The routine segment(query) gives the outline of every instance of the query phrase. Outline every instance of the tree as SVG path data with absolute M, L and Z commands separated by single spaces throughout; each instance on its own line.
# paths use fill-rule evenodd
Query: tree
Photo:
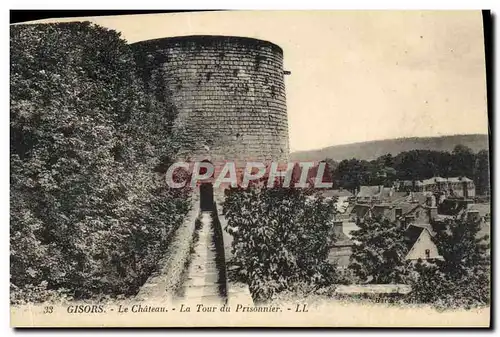
M 86 22 L 11 26 L 11 117 L 10 121 L 11 177 L 11 286 L 17 290 L 45 288 L 60 291 L 65 288 L 73 297 L 84 298 L 105 294 L 133 294 L 150 274 L 164 251 L 171 233 L 180 223 L 188 208 L 186 191 L 169 190 L 152 170 L 161 160 L 172 160 L 175 153 L 169 145 L 175 143 L 167 124 L 159 123 L 165 111 L 145 109 L 145 91 L 135 72 L 134 58 L 128 46 L 118 33 Z M 42 300 L 40 293 L 22 294 L 14 293 L 15 300 Z
M 395 180 L 422 180 L 437 176 L 443 177 L 464 176 L 473 179 L 476 185 L 478 194 L 484 194 L 489 192 L 489 158 L 488 151 L 484 150 L 474 154 L 470 148 L 462 145 L 457 145 L 452 152 L 424 150 L 414 150 L 402 152 L 395 156 L 388 154 L 371 161 L 353 159 L 341 161 L 333 171 L 335 185 L 354 191 L 361 185 L 379 185 L 392 186 Z
M 361 161 L 353 158 L 349 160 L 343 160 L 338 164 L 337 168 L 334 172 L 334 177 L 335 186 L 339 186 L 353 192 L 357 189 L 362 185 L 367 185 L 370 181 L 370 175 L 369 170 L 370 166 L 367 161 Z
M 475 170 L 476 174 L 475 178 L 476 186 L 477 193 L 483 195 L 490 195 L 490 175 L 489 158 L 489 154 L 487 150 L 482 150 L 476 155 Z
M 437 233 L 433 240 L 436 244 L 440 253 L 444 259 L 436 261 L 432 264 L 422 263 L 415 265 L 409 279 L 412 289 L 410 300 L 427 303 L 434 303 L 446 307 L 468 307 L 488 304 L 490 300 L 490 267 L 489 244 L 485 242 L 488 236 L 479 236 L 481 225 L 480 221 L 473 219 L 448 220 L 444 226 L 436 227 Z
M 230 263 L 237 268 L 237 279 L 248 284 L 255 301 L 266 301 L 282 291 L 289 290 L 302 283 L 317 286 L 332 284 L 334 278 L 333 267 L 326 261 L 333 238 L 333 218 L 334 208 L 333 201 L 328 202 L 318 194 L 311 198 L 309 193 L 301 189 L 277 187 L 261 188 L 255 187 L 231 189 L 227 191 L 224 206 L 224 212 L 227 223 L 225 230 L 233 236 L 232 249 L 234 257 Z
M 357 225 L 361 228 L 352 232 L 352 239 L 355 243 L 349 267 L 362 282 L 368 281 L 372 283 L 399 283 L 404 280 L 405 266 L 405 258 L 407 250 L 404 241 L 404 229 L 399 224 L 393 223 L 386 219 L 380 218 L 370 218 L 362 222 Z
M 475 178 L 474 172 L 475 156 L 473 152 L 469 147 L 460 144 L 456 145 L 452 152 L 452 175 L 462 176 L 466 176 L 473 179 Z

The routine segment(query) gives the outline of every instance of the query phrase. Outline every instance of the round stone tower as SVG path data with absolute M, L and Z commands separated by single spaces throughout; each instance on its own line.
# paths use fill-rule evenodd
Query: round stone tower
M 213 162 L 233 161 L 240 163 L 247 161 L 287 161 L 289 153 L 288 132 L 282 49 L 273 43 L 252 38 L 225 36 L 185 36 L 144 41 L 133 44 L 139 66 L 144 68 L 144 80 L 163 95 L 173 102 L 176 112 L 174 127 L 183 127 L 195 140 L 196 146 L 187 159 L 196 160 L 208 159 Z

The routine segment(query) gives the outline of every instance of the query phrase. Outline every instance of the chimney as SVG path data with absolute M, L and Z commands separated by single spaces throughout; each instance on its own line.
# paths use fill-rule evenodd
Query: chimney
M 438 210 L 436 206 L 431 206 L 431 208 L 430 206 L 428 210 L 429 214 L 429 217 L 430 221 L 436 220 L 434 219 L 436 218 L 438 214 Z
M 469 195 L 468 197 L 468 192 L 467 183 L 465 180 L 463 183 L 462 181 L 463 193 L 463 197 L 466 199 L 468 199 Z
M 343 224 L 342 220 L 335 220 L 334 223 L 334 235 L 337 239 L 341 234 L 342 236 L 343 230 Z

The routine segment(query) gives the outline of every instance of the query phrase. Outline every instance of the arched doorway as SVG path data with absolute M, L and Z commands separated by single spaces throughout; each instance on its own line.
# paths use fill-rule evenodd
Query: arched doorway
M 205 181 L 201 182 L 200 187 L 200 211 L 213 211 L 214 207 L 214 204 L 213 185 L 210 178 L 208 181 Z M 206 173 L 206 169 L 202 168 L 200 170 L 200 174 L 204 174 Z M 205 160 L 201 161 L 204 162 L 212 164 L 209 160 Z
M 200 209 L 202 212 L 205 211 L 213 211 L 214 205 L 213 187 L 212 183 L 202 183 L 200 186 Z

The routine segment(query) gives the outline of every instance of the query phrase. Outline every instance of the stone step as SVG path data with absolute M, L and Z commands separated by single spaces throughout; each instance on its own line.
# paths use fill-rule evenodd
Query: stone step
M 196 298 L 200 298 L 204 296 L 220 296 L 218 287 L 213 285 L 211 286 L 192 286 L 187 288 L 184 296 L 190 299 Z
M 222 304 L 225 303 L 225 300 L 223 299 L 218 295 L 209 295 L 207 296 L 202 296 L 201 298 L 201 302 L 206 303 L 218 303 Z
M 201 216 L 202 227 L 199 232 L 199 236 L 198 241 L 195 246 L 190 267 L 189 266 L 188 277 L 184 285 L 185 292 L 185 298 L 194 299 L 206 302 L 208 301 L 221 303 L 226 300 L 220 297 L 219 271 L 216 259 L 218 253 L 214 241 L 214 231 L 212 225 L 211 213 L 202 213 Z

